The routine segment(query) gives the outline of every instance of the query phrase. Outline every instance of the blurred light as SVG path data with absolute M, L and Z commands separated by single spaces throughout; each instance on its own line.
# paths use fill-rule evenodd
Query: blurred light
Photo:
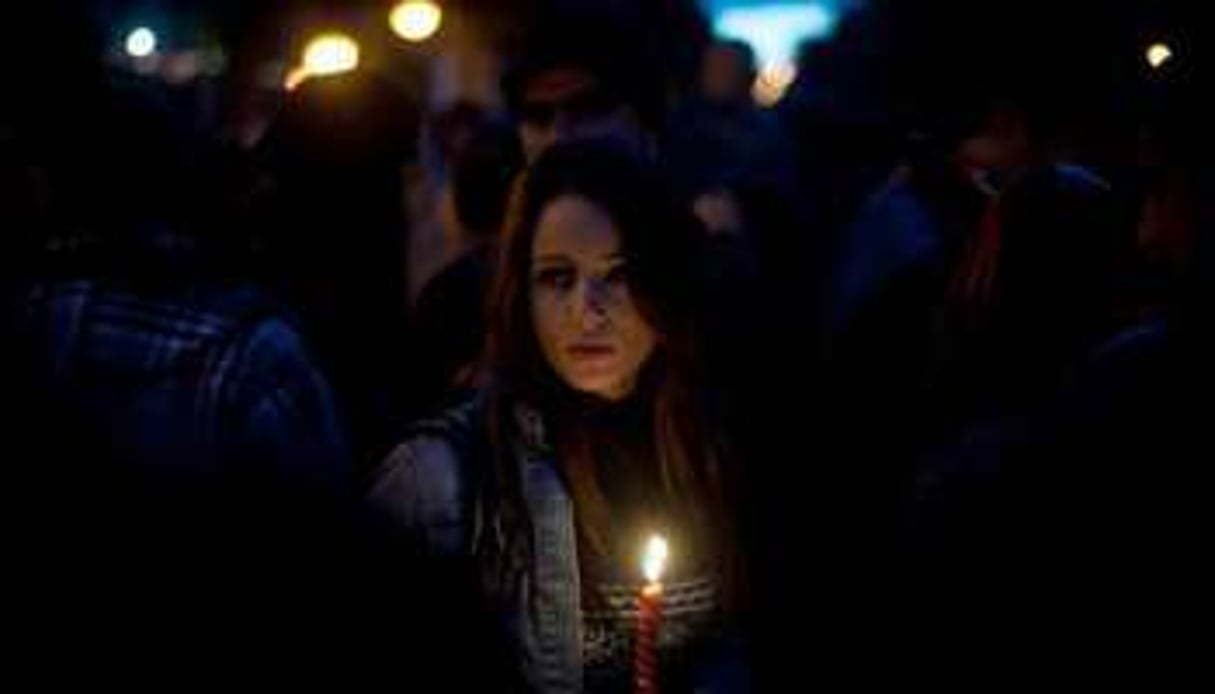
M 352 71 L 359 66 L 359 45 L 348 36 L 339 33 L 323 34 L 311 41 L 304 50 L 302 65 L 307 77 L 339 74 Z
M 648 540 L 643 553 L 642 564 L 643 574 L 649 583 L 656 583 L 660 581 L 664 572 L 669 555 L 669 546 L 667 540 L 659 535 L 653 535 Z
M 763 106 L 773 106 L 781 100 L 796 78 L 798 72 L 791 62 L 764 66 L 760 71 L 753 87 L 753 98 Z
M 146 27 L 139 27 L 131 32 L 127 37 L 125 44 L 125 49 L 130 56 L 137 58 L 142 58 L 150 56 L 156 51 L 157 43 L 157 38 L 154 32 Z
M 755 50 L 758 64 L 770 66 L 793 63 L 798 47 L 803 41 L 826 38 L 834 31 L 838 20 L 838 12 L 833 6 L 823 2 L 806 2 L 802 3 L 783 2 L 758 6 L 725 6 L 716 13 L 713 23 L 715 32 L 722 37 L 746 41 Z
M 1150 66 L 1155 69 L 1160 69 L 1174 57 L 1174 53 L 1168 45 L 1163 43 L 1157 43 L 1150 46 L 1146 52 L 1146 59 Z
M 288 71 L 284 81 L 284 88 L 288 91 L 292 91 L 309 78 L 311 74 L 307 67 L 303 66 L 297 66 Z
M 407 0 L 396 5 L 390 14 L 389 21 L 391 28 L 398 36 L 407 41 L 414 42 L 421 42 L 427 40 L 437 32 L 442 22 L 442 12 L 438 5 L 429 0 Z

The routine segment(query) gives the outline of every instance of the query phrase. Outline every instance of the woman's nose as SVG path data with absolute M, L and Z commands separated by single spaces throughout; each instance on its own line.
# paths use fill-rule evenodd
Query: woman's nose
M 610 303 L 609 290 L 607 283 L 600 279 L 589 278 L 582 283 L 578 304 L 579 312 L 583 328 L 591 328 L 600 327 L 604 322 L 608 314 L 608 308 Z

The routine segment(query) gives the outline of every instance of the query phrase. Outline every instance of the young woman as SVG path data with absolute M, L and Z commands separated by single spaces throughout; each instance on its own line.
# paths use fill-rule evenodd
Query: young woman
M 652 170 L 606 142 L 561 145 L 544 155 L 530 171 L 507 225 L 491 309 L 488 353 L 491 384 L 476 401 L 421 425 L 390 457 L 372 495 L 376 505 L 418 536 L 428 551 L 447 557 L 464 555 L 476 561 L 487 596 L 502 617 L 512 654 L 529 686 L 540 691 L 630 691 L 636 597 L 642 584 L 641 554 L 650 534 L 664 534 L 672 548 L 664 581 L 665 613 L 658 644 L 662 691 L 723 690 L 734 686 L 738 669 L 730 616 L 736 611 L 739 585 L 733 529 L 723 502 L 723 448 L 697 385 L 692 346 L 696 230 L 672 206 Z

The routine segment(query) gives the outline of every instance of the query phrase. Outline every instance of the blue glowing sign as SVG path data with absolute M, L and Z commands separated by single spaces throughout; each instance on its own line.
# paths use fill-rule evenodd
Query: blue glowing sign
M 723 37 L 743 40 L 752 46 L 761 65 L 779 65 L 793 62 L 798 46 L 804 41 L 828 37 L 834 30 L 839 18 L 839 10 L 834 0 L 805 1 L 779 0 L 768 2 L 752 0 L 707 0 L 705 4 L 716 34 Z

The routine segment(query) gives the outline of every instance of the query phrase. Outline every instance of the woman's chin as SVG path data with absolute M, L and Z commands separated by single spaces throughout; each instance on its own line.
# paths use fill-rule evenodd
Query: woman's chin
M 582 373 L 572 375 L 567 382 L 573 389 L 582 394 L 610 401 L 617 401 L 626 398 L 631 392 L 632 388 L 627 385 L 627 380 L 613 374 L 601 373 Z

